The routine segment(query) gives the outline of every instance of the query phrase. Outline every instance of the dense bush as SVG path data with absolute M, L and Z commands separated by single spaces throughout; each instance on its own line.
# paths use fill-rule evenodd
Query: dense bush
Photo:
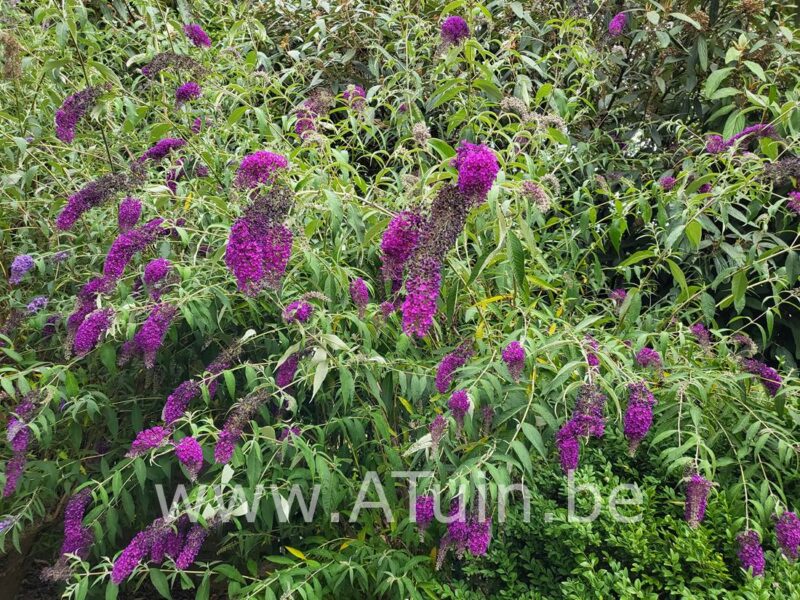
M 162 596 L 320 598 L 797 597 L 799 418 L 795 361 L 800 357 L 797 282 L 800 271 L 800 119 L 796 7 L 762 0 L 619 3 L 348 0 L 344 2 L 230 3 L 130 1 L 37 3 L 5 3 L 2 20 L 2 157 L 0 373 L 7 427 L 0 539 L 5 555 L 4 589 L 15 591 L 29 556 L 49 563 L 42 577 L 64 597 Z M 569 520 L 567 473 L 600 491 L 604 507 L 592 523 Z M 643 500 L 630 524 L 611 517 L 607 500 L 619 484 L 637 484 Z M 501 523 L 502 487 L 521 482 L 531 493 L 531 519 L 525 520 L 519 493 Z M 311 520 L 286 504 L 293 488 L 310 498 L 316 487 L 320 505 Z M 425 471 L 416 523 L 409 512 L 415 491 L 396 471 Z M 466 513 L 450 525 L 429 518 L 433 496 L 446 512 L 460 506 Z M 355 505 L 381 499 L 368 474 L 376 473 L 391 513 Z M 188 495 L 172 516 L 160 507 L 180 488 Z M 592 511 L 588 497 L 578 494 L 578 515 Z M 491 521 L 479 518 L 483 498 Z

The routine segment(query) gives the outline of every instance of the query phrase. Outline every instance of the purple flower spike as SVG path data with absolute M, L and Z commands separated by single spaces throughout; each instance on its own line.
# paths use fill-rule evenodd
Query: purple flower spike
M 156 426 L 151 428 L 140 431 L 132 444 L 130 449 L 126 456 L 132 458 L 143 455 L 153 449 L 158 448 L 164 445 L 171 432 L 170 427 Z
M 441 38 L 446 45 L 455 45 L 459 43 L 470 36 L 470 31 L 467 23 L 461 16 L 450 16 L 443 21 L 441 27 Z
M 798 560 L 798 547 L 800 547 L 800 520 L 794 512 L 785 511 L 777 520 L 775 526 L 775 530 L 777 541 L 786 557 L 792 561 Z
M 360 319 L 364 317 L 366 307 L 369 301 L 369 292 L 365 282 L 362 278 L 357 278 L 351 281 L 349 289 L 351 298 L 358 308 L 359 315 Z
M 696 528 L 703 521 L 705 514 L 708 495 L 713 483 L 696 473 L 692 473 L 687 483 L 686 490 L 685 508 L 684 517 L 691 528 Z
M 11 274 L 9 278 L 9 285 L 18 285 L 27 273 L 33 269 L 35 263 L 32 257 L 28 255 L 18 255 L 13 259 L 10 270 Z
M 627 409 L 623 419 L 624 425 L 624 434 L 629 439 L 630 452 L 633 454 L 640 443 L 650 430 L 653 419 L 653 408 L 656 403 L 655 398 L 644 382 L 629 384 L 629 400 Z
M 195 438 L 188 436 L 182 439 L 175 447 L 175 452 L 178 459 L 188 472 L 191 480 L 195 481 L 203 465 L 203 455 L 202 448 Z
M 110 308 L 105 309 L 99 309 L 87 315 L 76 331 L 73 344 L 73 350 L 79 356 L 83 356 L 92 350 L 97 344 L 103 334 L 107 331 L 110 326 L 114 316 L 114 311 Z
M 177 106 L 180 106 L 192 100 L 199 98 L 202 92 L 201 87 L 195 81 L 190 81 L 179 86 L 176 90 L 175 94 Z
M 521 344 L 517 341 L 512 341 L 502 350 L 502 358 L 513 380 L 518 381 L 524 369 L 525 363 L 525 351 Z
M 436 381 L 437 390 L 441 393 L 446 393 L 452 383 L 454 373 L 458 368 L 462 367 L 473 354 L 471 341 L 467 341 L 463 343 L 452 352 L 444 356 L 437 368 Z
M 470 198 L 471 204 L 476 205 L 480 204 L 484 201 L 496 178 L 499 171 L 498 161 L 493 151 L 483 144 L 477 145 L 463 140 L 457 150 L 457 154 L 451 163 L 458 171 L 458 190 Z
M 135 198 L 127 197 L 120 204 L 118 211 L 118 225 L 120 233 L 126 232 L 135 227 L 138 222 L 141 215 L 142 209 L 141 201 Z
M 613 17 L 609 23 L 608 28 L 609 34 L 613 37 L 617 37 L 623 34 L 625 28 L 628 22 L 628 17 L 626 13 L 620 12 Z
M 194 46 L 206 48 L 210 47 L 211 43 L 211 39 L 199 24 L 188 24 L 184 26 L 184 33 Z
M 753 530 L 746 530 L 737 537 L 739 548 L 737 553 L 743 570 L 752 570 L 752 576 L 758 576 L 763 575 L 765 564 L 764 552 L 757 532 Z
M 274 181 L 277 171 L 288 168 L 288 160 L 283 156 L 267 151 L 258 151 L 244 157 L 237 171 L 235 182 L 237 186 L 248 188 L 253 188 L 261 184 L 270 184 Z

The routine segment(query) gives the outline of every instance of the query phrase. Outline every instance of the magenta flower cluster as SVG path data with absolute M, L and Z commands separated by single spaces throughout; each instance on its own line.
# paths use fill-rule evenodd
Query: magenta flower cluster
M 258 151 L 247 155 L 243 158 L 237 171 L 235 182 L 237 186 L 248 188 L 254 188 L 261 184 L 269 184 L 273 183 L 278 172 L 288 167 L 288 160 L 283 156 L 267 151 Z
M 518 381 L 524 369 L 526 356 L 525 351 L 521 344 L 517 341 L 511 341 L 502 351 L 501 356 L 513 380 Z
M 176 90 L 175 95 L 177 106 L 180 106 L 192 100 L 199 98 L 202 94 L 202 90 L 199 84 L 193 81 L 190 81 L 180 85 Z
M 55 125 L 57 138 L 62 141 L 69 144 L 74 140 L 77 124 L 81 119 L 95 104 L 97 100 L 109 86 L 90 86 L 81 91 L 67 97 L 55 114 Z
M 613 37 L 618 37 L 622 35 L 628 22 L 628 17 L 626 13 L 620 12 L 613 17 L 609 23 L 608 28 L 609 34 Z
M 697 473 L 692 473 L 686 485 L 686 493 L 684 513 L 684 517 L 690 527 L 695 528 L 703 521 L 706 509 L 708 495 L 713 483 Z
M 10 270 L 9 285 L 18 285 L 29 271 L 33 269 L 35 265 L 34 259 L 31 256 L 22 254 L 15 257 L 12 262 Z
M 458 368 L 462 367 L 473 354 L 471 341 L 466 341 L 459 346 L 452 352 L 445 355 L 438 365 L 435 381 L 437 390 L 441 393 L 446 393 L 452 382 L 454 373 Z
M 231 228 L 225 255 L 225 262 L 237 280 L 238 289 L 247 295 L 254 296 L 266 287 L 276 288 L 280 283 L 291 255 L 293 236 L 291 231 L 284 224 L 271 222 L 264 223 L 242 217 L 237 220 Z
M 211 39 L 199 24 L 186 24 L 183 29 L 186 36 L 194 46 L 206 48 L 210 47 L 211 43 Z
M 402 283 L 406 265 L 416 249 L 420 236 L 420 229 L 423 223 L 422 217 L 412 211 L 403 211 L 394 216 L 390 221 L 382 237 L 381 244 L 382 271 L 385 279 L 392 282 L 394 288 L 399 288 Z
M 366 93 L 363 87 L 357 84 L 349 86 L 343 93 L 343 98 L 349 103 L 351 107 L 358 111 L 360 111 L 364 109 L 366 105 L 365 98 L 366 100 Z
M 446 45 L 455 45 L 459 43 L 470 36 L 470 31 L 468 25 L 462 17 L 458 16 L 448 16 L 442 23 L 440 32 L 442 40 Z
M 135 347 L 135 351 L 142 353 L 144 362 L 147 368 L 153 368 L 155 363 L 155 358 L 158 350 L 162 345 L 167 332 L 172 321 L 177 312 L 176 307 L 166 304 L 158 304 L 151 311 L 147 319 L 135 335 L 132 341 Z
M 629 441 L 630 451 L 634 452 L 642 440 L 650 430 L 653 420 L 653 408 L 656 403 L 655 398 L 643 381 L 628 385 L 629 397 L 628 405 L 623 420 L 623 430 L 626 437 Z
M 605 431 L 605 423 L 604 410 L 607 398 L 594 387 L 589 384 L 582 386 L 577 399 L 575 408 L 571 417 L 559 430 L 556 435 L 556 446 L 559 452 L 561 467 L 565 473 L 576 470 L 579 464 L 581 442 L 581 438 L 602 437 Z
M 142 226 L 121 233 L 114 241 L 108 252 L 104 263 L 103 274 L 109 284 L 114 283 L 122 277 L 127 266 L 136 254 L 144 250 L 159 238 L 169 233 L 168 229 L 162 226 L 165 221 L 161 218 L 154 218 Z
M 475 205 L 483 203 L 499 172 L 499 166 L 495 154 L 484 144 L 477 145 L 463 140 L 458 148 L 456 156 L 451 163 L 458 171 L 458 189 L 465 195 L 470 198 L 471 203 Z
M 662 363 L 661 355 L 655 349 L 648 347 L 644 347 L 635 355 L 636 362 L 642 367 L 646 368 L 661 369 Z
M 786 557 L 793 561 L 797 560 L 798 556 L 798 549 L 800 546 L 800 519 L 794 512 L 786 511 L 777 520 L 775 526 L 776 539 Z
M 140 431 L 131 445 L 131 447 L 126 456 L 133 458 L 145 454 L 151 450 L 163 446 L 166 442 L 171 432 L 170 428 L 159 425 Z
M 175 453 L 179 461 L 186 469 L 189 474 L 191 480 L 195 480 L 203 466 L 203 453 L 202 448 L 194 437 L 188 436 L 183 438 L 175 447 Z
M 150 161 L 155 162 L 159 162 L 175 151 L 185 146 L 185 140 L 178 138 L 163 138 L 143 153 L 141 157 L 137 160 L 140 162 Z
M 73 342 L 73 350 L 77 356 L 83 356 L 92 350 L 97 344 L 102 336 L 109 328 L 114 317 L 114 310 L 110 308 L 98 309 L 88 314 L 78 327 Z
M 762 137 L 769 137 L 773 138 L 777 136 L 775 129 L 771 124 L 757 124 L 745 128 L 743 131 L 726 139 L 718 135 L 711 135 L 706 140 L 706 151 L 711 154 L 717 154 L 725 151 L 741 142 L 745 144 Z
M 142 204 L 140 200 L 130 197 L 126 197 L 120 204 L 118 210 L 118 226 L 121 233 L 126 232 L 135 227 L 140 218 L 142 210 Z
M 779 373 L 773 368 L 763 362 L 756 359 L 746 358 L 742 360 L 742 365 L 745 371 L 749 373 L 757 376 L 770 395 L 774 397 L 780 389 L 782 384 L 782 379 Z
M 463 427 L 464 418 L 468 412 L 471 406 L 471 402 L 469 396 L 465 390 L 456 390 L 451 396 L 448 402 L 448 407 L 451 413 L 458 424 L 459 428 Z
M 282 316 L 285 322 L 290 323 L 296 322 L 303 323 L 307 322 L 313 312 L 313 306 L 307 302 L 302 300 L 298 300 L 290 303 L 283 311 Z
M 758 533 L 753 530 L 747 530 L 737 536 L 739 547 L 737 554 L 740 561 L 741 565 L 744 570 L 751 570 L 754 576 L 764 575 L 765 561 L 764 553 Z
M 366 307 L 369 301 L 369 292 L 365 282 L 362 278 L 355 278 L 350 283 L 349 289 L 351 298 L 358 309 L 359 315 L 362 319 L 364 316 Z
M 172 268 L 171 262 L 165 258 L 159 258 L 151 260 L 145 267 L 143 278 L 145 286 L 147 286 L 150 297 L 156 301 L 160 300 L 160 298 L 164 290 L 164 283 Z

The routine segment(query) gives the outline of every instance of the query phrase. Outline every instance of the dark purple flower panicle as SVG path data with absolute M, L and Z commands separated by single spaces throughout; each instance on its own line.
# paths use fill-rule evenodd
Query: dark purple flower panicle
M 761 123 L 746 127 L 745 129 L 729 138 L 726 143 L 729 147 L 740 142 L 744 142 L 745 146 L 752 141 L 764 137 L 777 138 L 777 133 L 774 127 L 770 124 Z
M 662 363 L 661 355 L 655 350 L 649 347 L 643 347 L 636 355 L 635 359 L 639 365 L 645 368 L 661 369 Z
M 257 151 L 244 157 L 237 171 L 235 182 L 237 186 L 248 188 L 254 188 L 261 184 L 272 184 L 278 172 L 288 167 L 288 161 L 284 156 L 267 151 Z
M 26 308 L 28 313 L 32 315 L 37 313 L 47 307 L 49 300 L 47 296 L 37 296 L 32 299 L 28 304 Z
M 144 270 L 143 280 L 148 289 L 150 295 L 154 300 L 158 301 L 163 291 L 163 282 L 170 272 L 172 267 L 171 263 L 168 259 L 162 258 L 157 258 L 147 263 Z
M 349 103 L 351 107 L 358 111 L 364 110 L 365 104 L 366 93 L 363 87 L 357 84 L 355 85 L 350 85 L 343 93 L 344 99 Z
M 176 445 L 175 450 L 176 455 L 181 464 L 186 468 L 191 480 L 195 480 L 203 466 L 203 455 L 202 448 L 195 438 L 188 436 L 181 439 L 181 441 Z
M 57 324 L 60 320 L 60 315 L 57 314 L 48 316 L 44 325 L 42 328 L 42 334 L 43 338 L 48 338 L 53 336 L 56 332 L 56 328 Z
M 517 341 L 512 341 L 501 351 L 502 358 L 513 380 L 518 381 L 524 369 L 525 363 L 525 351 L 521 344 Z
M 786 557 L 792 561 L 798 560 L 798 547 L 800 547 L 800 518 L 793 512 L 785 511 L 777 520 L 775 526 L 775 532 L 778 543 Z
M 481 556 L 486 554 L 491 540 L 491 518 L 487 518 L 482 520 L 473 517 L 468 523 L 468 529 L 467 548 L 473 556 Z
M 788 196 L 787 207 L 796 214 L 800 214 L 800 191 L 791 191 Z
M 431 436 L 431 447 L 434 452 L 436 450 L 447 429 L 448 425 L 447 421 L 441 414 L 437 414 L 436 416 L 429 426 L 429 432 Z
M 189 81 L 179 86 L 176 90 L 175 94 L 177 107 L 185 103 L 198 98 L 201 96 L 202 90 L 199 84 L 193 81 Z
M 610 291 L 609 297 L 616 306 L 621 306 L 627 297 L 627 291 L 622 288 L 617 288 Z
M 758 352 L 758 348 L 754 341 L 747 334 L 739 333 L 732 336 L 732 340 L 737 347 L 737 352 L 746 357 L 750 357 L 754 355 Z
M 472 342 L 468 340 L 460 345 L 452 352 L 444 356 L 437 368 L 436 381 L 437 390 L 441 393 L 446 393 L 452 382 L 453 378 L 453 374 L 458 368 L 462 367 L 473 354 L 472 346 Z
M 67 504 L 64 514 L 64 537 L 61 548 L 61 555 L 74 554 L 85 560 L 88 556 L 90 546 L 94 539 L 91 529 L 83 524 L 83 519 L 85 511 L 92 498 L 89 490 L 85 488 L 72 496 Z
M 183 547 L 175 562 L 177 568 L 183 570 L 188 569 L 194 562 L 209 532 L 201 524 L 194 524 L 187 534 Z
M 620 12 L 613 17 L 609 23 L 608 28 L 609 34 L 613 37 L 617 37 L 623 34 L 625 28 L 628 22 L 628 17 L 626 13 Z
M 194 46 L 206 48 L 210 47 L 211 43 L 211 39 L 199 24 L 186 24 L 183 29 L 186 36 Z
M 175 150 L 182 148 L 186 144 L 185 140 L 178 138 L 163 138 L 145 152 L 143 154 L 138 160 L 138 162 L 144 162 L 149 160 L 155 162 L 159 162 L 162 160 Z
M 265 287 L 277 287 L 280 283 L 291 255 L 293 236 L 291 231 L 281 223 L 257 223 L 241 217 L 232 225 L 225 255 L 225 263 L 237 279 L 238 289 L 247 295 L 255 296 Z
M 191 126 L 191 130 L 194 135 L 198 134 L 202 131 L 203 127 L 203 119 L 200 117 L 196 117 L 193 121 Z
M 433 520 L 435 515 L 434 509 L 435 507 L 435 502 L 432 495 L 417 496 L 415 503 L 415 517 L 414 521 L 421 532 L 425 530 Z
M 624 433 L 629 442 L 630 453 L 633 453 L 651 428 L 653 419 L 653 408 L 656 403 L 655 398 L 644 382 L 628 384 L 629 394 L 629 401 L 623 421 L 624 427 Z
M 75 310 L 67 317 L 67 330 L 73 339 L 78 329 L 88 315 L 95 310 L 97 300 L 100 294 L 109 292 L 112 288 L 115 282 L 109 282 L 105 277 L 99 277 L 91 280 L 84 285 L 78 294 L 78 299 Z
M 742 567 L 746 571 L 752 569 L 752 576 L 763 576 L 765 565 L 765 561 L 763 549 L 761 545 L 760 538 L 757 532 L 753 530 L 747 530 L 737 536 L 739 547 L 737 554 Z
M 459 43 L 470 36 L 470 31 L 468 25 L 462 17 L 458 16 L 448 16 L 442 23 L 440 32 L 442 40 L 446 45 L 455 45 Z
M 114 311 L 110 308 L 94 310 L 84 319 L 77 329 L 73 343 L 73 349 L 77 356 L 82 356 L 94 349 L 101 337 L 109 328 L 114 317 Z
M 159 304 L 152 309 L 147 319 L 138 332 L 135 334 L 134 339 L 137 349 L 143 353 L 144 361 L 147 368 L 153 368 L 157 351 L 161 346 L 171 323 L 177 311 L 176 307 L 166 304 Z
M 708 495 L 713 483 L 696 473 L 692 473 L 690 476 L 686 486 L 686 492 L 684 518 L 691 528 L 696 528 L 703 521 L 706 509 Z
M 349 289 L 351 298 L 358 308 L 359 316 L 363 319 L 366 307 L 369 301 L 369 292 L 365 282 L 362 278 L 355 278 L 350 283 Z
M 171 432 L 171 428 L 158 425 L 138 432 L 136 439 L 133 442 L 129 451 L 126 456 L 132 458 L 143 455 L 153 449 L 158 448 L 166 444 L 168 438 Z
M 463 425 L 464 418 L 471 406 L 471 401 L 466 391 L 464 390 L 457 390 L 452 394 L 450 399 L 448 402 L 448 406 L 460 429 Z
M 120 554 L 116 559 L 112 568 L 111 578 L 112 582 L 118 585 L 123 581 L 128 578 L 135 569 L 150 551 L 153 543 L 153 537 L 150 531 L 146 530 L 136 534 L 125 549 Z
M 56 220 L 56 227 L 61 230 L 69 230 L 82 215 L 89 210 L 98 206 L 116 194 L 129 189 L 141 179 L 137 171 L 131 174 L 122 173 L 105 175 L 89 183 L 68 198 L 67 202 Z
M 462 140 L 452 164 L 458 171 L 458 188 L 461 193 L 469 197 L 471 205 L 478 205 L 484 201 L 496 178 L 499 171 L 498 161 L 493 151 L 483 144 L 478 145 Z
M 55 118 L 56 135 L 61 141 L 70 144 L 74 139 L 76 127 L 81 118 L 94 106 L 97 100 L 110 86 L 93 86 L 71 95 L 66 98 L 60 108 L 56 111 Z
M 697 323 L 693 324 L 690 328 L 691 333 L 694 335 L 700 345 L 704 347 L 709 347 L 711 344 L 711 339 L 709 330 L 701 323 Z
M 426 258 L 416 262 L 411 266 L 406 284 L 406 297 L 402 305 L 403 321 L 403 331 L 408 335 L 415 335 L 420 338 L 426 336 L 433 324 L 441 283 L 441 263 L 433 258 Z
M 266 391 L 260 390 L 248 396 L 233 408 L 219 434 L 214 452 L 216 464 L 225 464 L 229 462 L 237 444 L 243 433 L 245 427 L 255 414 L 261 404 L 267 399 L 268 395 Z
M 187 380 L 180 384 L 168 397 L 162 412 L 162 418 L 167 425 L 171 424 L 175 421 L 183 416 L 190 402 L 200 394 L 200 384 L 192 380 Z
M 160 237 L 169 233 L 169 229 L 162 227 L 165 219 L 155 218 L 143 225 L 120 234 L 113 243 L 106 257 L 103 269 L 104 276 L 108 282 L 115 282 L 123 276 L 126 267 L 136 253 L 140 252 L 156 241 Z
M 313 306 L 307 302 L 302 300 L 298 300 L 290 303 L 283 311 L 282 316 L 285 322 L 290 323 L 296 322 L 303 323 L 307 322 L 313 312 Z
M 580 454 L 580 438 L 603 437 L 605 429 L 604 409 L 607 397 L 593 386 L 588 384 L 581 387 L 572 416 L 556 434 L 556 445 L 559 451 L 561 465 L 565 474 L 578 468 Z
M 281 365 L 277 367 L 275 374 L 275 382 L 278 387 L 284 389 L 289 387 L 293 381 L 297 368 L 299 362 L 300 354 L 296 352 L 288 357 Z
M 283 429 L 278 437 L 278 441 L 282 442 L 301 435 L 301 429 L 295 426 L 291 426 Z
M 712 190 L 712 184 L 710 183 L 705 183 L 698 188 L 698 192 L 699 194 L 710 193 Z
M 27 273 L 32 270 L 35 264 L 34 259 L 28 255 L 18 255 L 13 259 L 10 270 L 11 274 L 9 278 L 9 285 L 18 285 Z
M 123 233 L 135 227 L 139 220 L 142 210 L 142 205 L 140 200 L 131 197 L 127 197 L 120 203 L 118 211 L 118 223 L 119 231 Z
M 383 319 L 388 319 L 391 314 L 394 313 L 397 308 L 393 302 L 389 301 L 385 301 L 380 304 L 379 308 Z
M 392 218 L 384 232 L 381 244 L 382 271 L 385 279 L 393 282 L 393 287 L 399 288 L 402 283 L 405 266 L 415 251 L 420 237 L 420 229 L 423 223 L 422 217 L 410 211 L 403 211 Z
M 706 140 L 705 150 L 710 154 L 716 154 L 721 153 L 727 150 L 729 146 L 727 142 L 721 136 L 717 135 L 710 135 Z
M 659 184 L 661 188 L 665 191 L 670 191 L 673 189 L 677 182 L 676 178 L 671 176 L 665 176 L 659 179 Z
M 779 373 L 773 368 L 761 361 L 754 359 L 742 359 L 742 367 L 749 373 L 757 376 L 770 395 L 774 397 L 781 388 L 782 379 Z
M 7 498 L 14 494 L 17 488 L 25 467 L 26 461 L 26 457 L 24 453 L 17 453 L 7 462 L 6 466 L 5 475 L 6 479 L 3 491 L 3 497 Z

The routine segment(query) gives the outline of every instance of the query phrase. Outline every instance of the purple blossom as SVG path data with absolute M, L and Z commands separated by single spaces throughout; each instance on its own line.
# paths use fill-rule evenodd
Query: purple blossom
M 114 311 L 110 308 L 98 309 L 88 314 L 76 331 L 73 344 L 73 350 L 79 356 L 83 356 L 92 350 L 97 344 L 100 338 L 109 328 L 114 317 Z
M 366 92 L 362 86 L 356 84 L 349 86 L 343 93 L 344 98 L 355 110 L 360 111 L 364 109 L 365 105 Z
M 781 388 L 782 379 L 779 373 L 773 368 L 761 361 L 754 359 L 743 359 L 742 362 L 743 369 L 749 373 L 757 376 L 770 395 L 774 397 Z
M 143 455 L 153 449 L 158 448 L 164 445 L 171 432 L 171 428 L 158 425 L 138 432 L 136 439 L 133 442 L 129 451 L 125 456 L 133 458 Z
M 800 191 L 791 191 L 788 196 L 787 207 L 795 213 L 800 215 Z
M 660 369 L 662 365 L 661 355 L 655 350 L 649 347 L 643 347 L 636 355 L 635 359 L 639 365 L 645 368 L 649 368 Z
M 216 464 L 225 464 L 230 461 L 236 446 L 243 433 L 245 426 L 255 414 L 259 407 L 267 397 L 267 392 L 260 390 L 249 395 L 232 410 L 218 436 L 214 452 Z
M 501 356 L 513 380 L 518 381 L 524 369 L 526 356 L 525 351 L 521 344 L 517 341 L 511 341 L 502 351 Z
M 629 400 L 627 409 L 623 419 L 624 433 L 628 439 L 631 453 L 635 451 L 641 441 L 650 430 L 653 419 L 653 410 L 656 400 L 644 382 L 628 384 L 629 394 Z
M 145 152 L 138 160 L 138 162 L 143 162 L 149 160 L 155 162 L 159 162 L 175 150 L 182 148 L 186 144 L 185 140 L 178 138 L 163 138 Z
M 610 291 L 609 297 L 615 305 L 620 305 L 624 302 L 627 297 L 627 291 L 622 288 L 617 288 Z
M 421 496 L 417 496 L 415 503 L 415 521 L 420 531 L 424 531 L 433 520 L 435 514 L 434 512 L 435 502 L 432 495 L 423 495 Z
M 458 188 L 462 193 L 470 198 L 472 204 L 478 205 L 484 201 L 496 178 L 499 171 L 497 159 L 493 151 L 483 144 L 477 145 L 463 139 L 451 164 L 458 170 Z
M 127 197 L 120 203 L 118 211 L 118 226 L 121 233 L 128 231 L 136 226 L 141 215 L 142 209 L 141 201 L 135 198 Z
M 178 459 L 188 472 L 191 480 L 195 480 L 203 466 L 203 455 L 202 448 L 194 437 L 188 436 L 181 439 L 175 448 L 175 452 Z
M 448 425 L 447 421 L 441 414 L 437 414 L 436 416 L 429 426 L 429 432 L 431 436 L 431 446 L 432 450 L 436 450 L 447 429 Z
M 188 569 L 194 562 L 209 532 L 201 524 L 194 524 L 187 534 L 183 547 L 175 562 L 177 568 L 183 570 Z
M 800 546 L 800 520 L 794 512 L 785 511 L 777 520 L 775 527 L 776 538 L 783 552 L 792 562 L 798 558 L 798 546 Z
M 194 135 L 198 134 L 202 131 L 203 125 L 203 119 L 200 117 L 196 117 L 193 121 L 191 126 L 191 130 Z
M 659 179 L 659 184 L 661 188 L 665 191 L 671 191 L 677 183 L 677 178 L 670 176 L 665 176 Z
M 706 183 L 701 185 L 698 189 L 698 193 L 702 194 L 706 193 L 710 193 L 712 190 L 712 184 L 710 183 Z
M 379 308 L 382 316 L 384 319 L 388 319 L 391 314 L 394 313 L 397 308 L 392 301 L 385 301 L 380 304 Z
M 94 105 L 103 92 L 111 86 L 93 86 L 71 95 L 66 98 L 61 106 L 55 113 L 55 119 L 56 135 L 59 140 L 68 144 L 74 140 L 75 132 L 77 125 L 80 120 Z
M 31 256 L 22 254 L 15 257 L 12 262 L 10 271 L 9 284 L 12 285 L 18 285 L 27 273 L 32 270 L 35 264 L 34 260 Z
M 92 498 L 89 490 L 85 488 L 72 496 L 67 504 L 64 515 L 64 537 L 61 548 L 61 555 L 74 554 L 85 560 L 88 556 L 89 547 L 94 539 L 91 529 L 82 523 L 86 507 Z
M 362 278 L 355 278 L 350 283 L 349 289 L 351 298 L 358 308 L 359 315 L 362 319 L 364 317 L 365 309 L 369 301 L 369 292 L 365 282 Z
M 240 218 L 232 225 L 225 255 L 225 263 L 237 279 L 238 289 L 247 295 L 255 296 L 265 287 L 276 287 L 280 284 L 291 254 L 293 236 L 290 230 L 280 223 L 261 224 L 244 218 Z
M 7 463 L 5 473 L 6 479 L 3 491 L 3 497 L 7 498 L 14 494 L 16 490 L 24 470 L 27 458 L 24 453 L 16 453 Z
M 284 156 L 267 151 L 257 151 L 244 157 L 237 171 L 235 182 L 237 186 L 248 188 L 253 188 L 261 184 L 272 184 L 278 171 L 288 167 L 288 161 Z
M 382 270 L 385 279 L 393 282 L 398 287 L 402 284 L 404 268 L 413 254 L 417 246 L 423 221 L 421 216 L 410 211 L 404 211 L 394 216 L 388 224 L 381 241 Z
M 159 300 L 163 289 L 162 283 L 171 271 L 172 266 L 170 260 L 163 258 L 157 258 L 147 263 L 144 270 L 143 280 L 149 291 L 151 298 L 157 301 Z
M 572 434 L 571 428 L 566 428 L 562 427 L 556 435 L 556 445 L 559 452 L 561 468 L 566 473 L 576 470 L 579 464 L 580 450 L 580 442 L 578 437 Z
M 282 316 L 285 322 L 290 323 L 296 322 L 303 323 L 307 322 L 313 312 L 313 306 L 307 302 L 302 300 L 298 300 L 290 303 L 283 311 Z
M 471 554 L 475 556 L 482 556 L 487 552 L 491 539 L 491 518 L 487 518 L 482 520 L 478 519 L 471 519 L 468 523 L 468 528 L 467 547 Z
M 56 227 L 62 231 L 69 230 L 82 215 L 89 210 L 98 206 L 119 192 L 130 189 L 140 178 L 139 172 L 135 171 L 131 174 L 107 174 L 89 183 L 68 198 L 67 202 L 56 220 Z
M 701 323 L 697 323 L 693 324 L 690 328 L 691 333 L 694 335 L 700 345 L 704 347 L 709 347 L 711 343 L 711 339 L 709 330 Z
M 192 380 L 188 380 L 181 383 L 168 397 L 162 412 L 162 418 L 167 425 L 171 424 L 175 421 L 183 416 L 189 403 L 200 394 L 200 385 L 196 382 Z
M 763 575 L 765 564 L 764 552 L 760 542 L 760 538 L 757 532 L 753 530 L 747 530 L 737 536 L 739 547 L 737 554 L 742 567 L 746 571 L 752 569 L 752 576 L 758 576 Z
M 297 352 L 289 356 L 281 365 L 277 367 L 275 374 L 275 382 L 278 387 L 284 389 L 289 387 L 293 381 L 297 368 L 299 362 L 300 354 Z
M 180 106 L 189 101 L 199 98 L 202 92 L 200 85 L 193 81 L 189 81 L 179 86 L 176 90 L 175 94 L 177 106 Z
M 450 399 L 448 402 L 448 406 L 460 429 L 463 425 L 464 418 L 471 406 L 471 401 L 466 391 L 464 390 L 457 390 L 452 394 Z
M 441 37 L 444 43 L 448 45 L 455 45 L 470 36 L 470 30 L 465 20 L 459 16 L 449 16 L 442 22 L 441 29 Z
M 112 582 L 118 585 L 130 576 L 130 575 L 149 552 L 153 543 L 152 534 L 147 530 L 138 532 L 116 559 L 112 568 L 111 578 Z
M 161 346 L 171 323 L 177 311 L 176 307 L 166 304 L 158 304 L 151 311 L 147 319 L 140 329 L 135 335 L 133 339 L 137 349 L 143 353 L 145 365 L 149 368 L 153 368 L 157 351 Z
M 211 44 L 211 39 L 199 24 L 186 24 L 183 29 L 186 36 L 194 46 L 208 48 Z
M 37 296 L 32 299 L 27 306 L 27 312 L 32 315 L 37 313 L 47 307 L 49 300 L 47 296 L 40 295 L 42 296 Z
M 417 262 L 412 266 L 406 284 L 406 297 L 402 305 L 403 323 L 403 331 L 408 335 L 413 334 L 420 338 L 426 335 L 432 326 L 437 307 L 437 303 L 441 282 L 441 263 L 434 258 L 426 258 Z
M 684 518 L 691 528 L 696 528 L 703 521 L 705 514 L 708 495 L 712 486 L 711 482 L 700 475 L 696 473 L 692 473 L 686 485 L 686 492 Z
M 281 432 L 278 438 L 279 443 L 301 435 L 301 429 L 295 425 L 290 427 L 285 427 Z
M 706 143 L 705 150 L 710 154 L 717 154 L 726 151 L 729 146 L 722 136 L 716 135 L 711 135 L 706 139 Z
M 460 345 L 452 352 L 444 356 L 438 366 L 436 377 L 436 386 L 438 391 L 443 394 L 447 392 L 452 382 L 454 373 L 458 368 L 462 367 L 473 354 L 471 341 L 468 340 Z
M 115 282 L 123 276 L 126 267 L 136 253 L 141 252 L 160 237 L 168 233 L 167 229 L 162 226 L 163 218 L 156 218 L 149 221 L 143 226 L 129 230 L 117 236 L 108 252 L 104 263 L 103 274 L 108 282 Z
M 628 22 L 628 17 L 626 13 L 620 12 L 613 17 L 609 23 L 608 28 L 609 34 L 613 37 L 617 37 L 623 34 L 625 28 Z

